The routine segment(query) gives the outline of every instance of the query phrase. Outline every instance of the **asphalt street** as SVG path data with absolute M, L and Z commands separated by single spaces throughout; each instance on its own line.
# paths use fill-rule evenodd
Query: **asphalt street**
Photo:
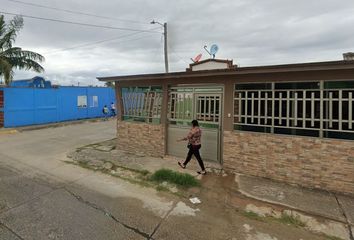
M 39 240 L 44 239 L 150 239 L 192 239 L 271 240 L 328 239 L 323 236 L 312 234 L 303 229 L 274 222 L 264 222 L 251 219 L 218 201 L 218 192 L 213 193 L 206 189 L 206 193 L 214 198 L 202 198 L 202 205 L 192 205 L 187 199 L 183 199 L 171 194 L 158 192 L 154 189 L 142 187 L 116 178 L 66 163 L 68 153 L 78 147 L 105 140 L 114 138 L 116 123 L 112 120 L 103 122 L 87 123 L 22 132 L 0 136 L 0 240 L 29 239 Z

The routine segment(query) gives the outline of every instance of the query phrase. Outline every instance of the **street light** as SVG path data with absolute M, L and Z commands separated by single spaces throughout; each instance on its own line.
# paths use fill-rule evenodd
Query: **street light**
M 167 41 L 167 23 L 163 23 L 163 24 L 157 21 L 153 20 L 152 19 L 151 24 L 158 24 L 162 26 L 163 26 L 164 30 L 164 52 L 165 68 L 165 72 L 167 73 L 169 72 L 168 59 Z

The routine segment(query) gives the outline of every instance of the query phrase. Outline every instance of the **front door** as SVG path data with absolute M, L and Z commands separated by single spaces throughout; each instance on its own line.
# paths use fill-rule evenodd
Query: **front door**
M 167 150 L 169 155 L 185 158 L 187 152 L 186 143 L 177 142 L 177 140 L 186 136 L 191 128 L 191 122 L 193 119 L 197 119 L 202 130 L 202 142 L 201 155 L 204 160 L 216 162 L 220 163 L 221 159 L 220 143 L 222 115 L 222 88 L 184 87 L 182 88 L 171 88 L 169 95 L 169 101 L 168 116 L 169 122 L 168 129 Z

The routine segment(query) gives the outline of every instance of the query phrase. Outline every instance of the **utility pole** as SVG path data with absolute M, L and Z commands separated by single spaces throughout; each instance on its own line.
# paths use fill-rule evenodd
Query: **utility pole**
M 164 38 L 164 52 L 165 68 L 165 72 L 168 73 L 169 71 L 168 57 L 168 53 L 167 36 L 167 24 L 166 22 L 164 23 L 163 24 L 157 21 L 154 20 L 150 23 L 153 24 L 158 24 L 162 26 L 163 26 L 164 30 L 163 34 Z

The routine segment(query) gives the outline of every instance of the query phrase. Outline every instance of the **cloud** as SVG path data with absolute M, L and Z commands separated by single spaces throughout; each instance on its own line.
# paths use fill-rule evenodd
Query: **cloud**
M 275 0 L 259 1 L 253 0 L 189 1 L 185 0 L 171 1 L 161 1 L 133 0 L 129 1 L 107 0 L 103 2 L 91 0 L 82 1 L 54 0 L 50 1 L 50 7 L 61 8 L 107 16 L 115 18 L 132 20 L 136 22 L 123 22 L 110 19 L 103 19 L 67 13 L 15 3 L 7 0 L 2 0 L 2 11 L 15 12 L 30 15 L 100 25 L 141 29 L 152 29 L 160 26 L 147 24 L 153 19 L 168 23 L 168 38 L 170 67 L 171 71 L 184 71 L 193 56 L 203 52 L 204 58 L 208 57 L 202 46 L 216 43 L 221 47 L 216 57 L 231 59 L 237 64 L 245 66 L 317 61 L 338 60 L 343 52 L 354 51 L 354 32 L 350 30 L 354 24 L 354 2 L 350 0 L 335 1 L 331 0 L 299 0 L 295 2 L 288 0 Z M 98 84 L 96 76 L 104 76 L 164 72 L 164 66 L 162 33 L 142 33 L 126 37 L 132 32 L 71 25 L 25 18 L 25 26 L 19 34 L 16 44 L 24 48 L 42 53 L 46 58 L 44 75 L 61 84 L 83 84 L 94 85 Z M 34 72 L 16 72 L 15 79 L 36 75 Z M 36 4 L 49 5 L 48 0 L 37 0 Z M 117 39 L 98 43 L 96 42 L 113 38 Z

